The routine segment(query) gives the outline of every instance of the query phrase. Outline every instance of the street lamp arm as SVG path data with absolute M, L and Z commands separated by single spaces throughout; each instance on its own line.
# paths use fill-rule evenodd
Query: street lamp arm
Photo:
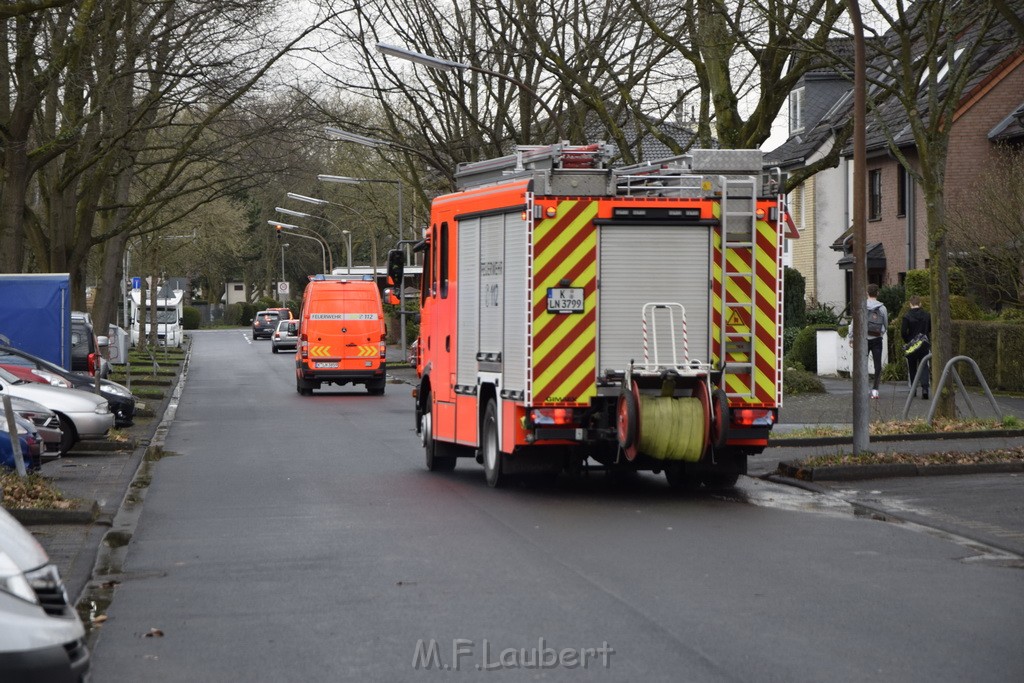
M 290 232 L 293 236 L 301 238 L 313 240 L 320 244 L 322 252 L 323 263 L 322 263 L 325 273 L 330 273 L 333 268 L 333 256 L 326 247 L 327 243 L 323 236 L 308 227 L 300 226 L 273 221 L 268 221 L 271 225 L 278 226 L 289 231 L 298 230 L 306 230 L 312 233 L 315 237 L 305 235 L 295 232 Z M 330 270 L 328 270 L 328 261 L 330 261 Z
M 503 73 L 470 64 L 443 59 L 417 52 L 409 49 L 382 43 L 378 43 L 375 48 L 383 54 L 414 62 L 440 71 L 468 70 L 502 79 L 515 85 L 525 94 L 531 97 L 545 112 L 554 126 L 560 141 L 564 139 L 564 134 L 559 120 L 553 111 L 534 89 L 521 80 Z

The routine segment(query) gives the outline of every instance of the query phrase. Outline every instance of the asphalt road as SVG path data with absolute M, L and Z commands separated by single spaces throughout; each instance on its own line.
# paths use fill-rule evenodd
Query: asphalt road
M 718 681 L 1024 681 L 1024 573 L 952 539 L 858 516 L 841 500 L 747 478 L 731 497 L 673 495 L 661 477 L 644 475 L 622 481 L 600 475 L 498 491 L 486 488 L 481 467 L 467 460 L 449 475 L 424 471 L 407 385 L 390 384 L 384 397 L 369 397 L 362 388 L 335 388 L 304 398 L 295 393 L 291 356 L 270 354 L 268 342 L 253 342 L 245 330 L 196 333 L 188 377 L 165 448 L 177 455 L 159 461 L 113 600 L 94 650 L 94 681 L 408 681 L 489 676 L 503 680 Z

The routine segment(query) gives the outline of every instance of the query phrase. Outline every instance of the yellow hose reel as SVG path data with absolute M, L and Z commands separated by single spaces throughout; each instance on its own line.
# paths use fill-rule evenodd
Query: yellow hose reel
M 617 411 L 618 422 L 617 427 L 619 444 L 625 452 L 627 460 L 632 461 L 641 453 L 659 460 L 695 462 L 701 459 L 708 447 L 711 433 L 710 401 L 703 383 L 694 388 L 695 396 L 680 397 L 640 394 L 635 383 L 620 396 Z

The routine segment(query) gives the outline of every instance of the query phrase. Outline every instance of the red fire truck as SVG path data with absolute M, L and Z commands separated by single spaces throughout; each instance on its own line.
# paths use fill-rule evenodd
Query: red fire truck
M 611 167 L 611 148 L 603 144 L 520 148 L 511 156 L 459 166 L 456 192 L 434 199 L 421 250 L 425 251 L 417 364 L 416 421 L 430 470 L 451 470 L 459 457 L 476 457 L 492 487 L 519 473 L 573 471 L 593 467 L 664 471 L 671 486 L 730 487 L 746 469 L 747 456 L 763 451 L 782 402 L 782 250 L 785 221 L 780 219 L 779 174 L 763 172 L 758 150 L 694 150 L 686 155 L 630 167 Z

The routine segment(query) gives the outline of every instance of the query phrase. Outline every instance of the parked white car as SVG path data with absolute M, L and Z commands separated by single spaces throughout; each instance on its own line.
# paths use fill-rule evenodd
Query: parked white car
M 0 392 L 38 402 L 56 413 L 63 433 L 60 451 L 62 455 L 67 453 L 74 444 L 85 438 L 99 438 L 105 436 L 114 425 L 114 416 L 111 412 L 106 398 L 95 394 L 75 389 L 66 389 L 20 379 L 0 367 Z
M 44 550 L 28 531 L 5 510 L 0 507 L 0 635 L 0 681 L 86 680 L 90 664 L 90 654 L 85 641 L 85 630 L 78 615 L 69 602 L 64 585 L 57 569 L 50 561 Z

